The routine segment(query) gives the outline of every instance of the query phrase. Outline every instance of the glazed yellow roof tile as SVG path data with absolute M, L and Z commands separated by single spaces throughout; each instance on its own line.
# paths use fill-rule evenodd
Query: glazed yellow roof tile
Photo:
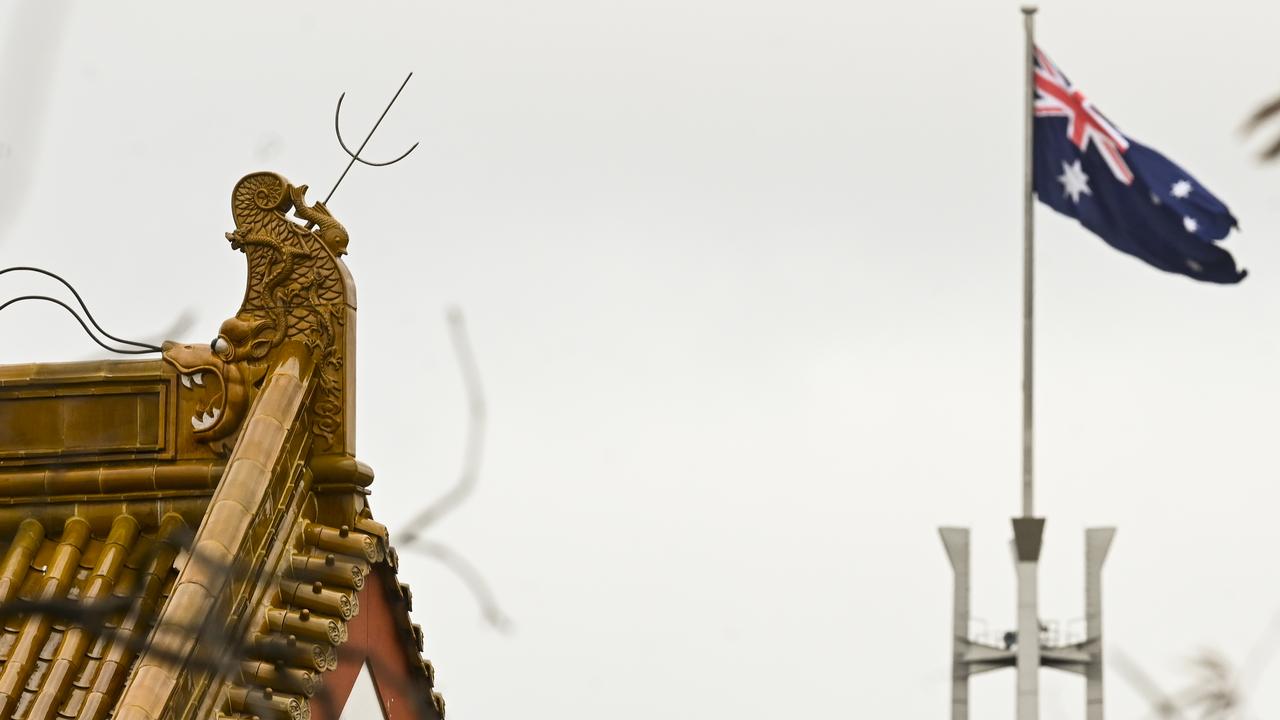
M 72 518 L 56 533 L 47 533 L 43 525 L 32 518 L 19 524 L 0 552 L 0 601 L 15 611 L 5 616 L 0 641 L 0 716 L 24 720 L 59 718 L 106 718 L 128 669 L 145 640 L 155 608 L 163 602 L 176 574 L 174 563 L 179 551 L 175 536 L 187 527 L 181 516 L 168 515 L 160 526 L 145 531 L 131 515 L 118 515 L 106 534 L 94 534 L 86 520 Z

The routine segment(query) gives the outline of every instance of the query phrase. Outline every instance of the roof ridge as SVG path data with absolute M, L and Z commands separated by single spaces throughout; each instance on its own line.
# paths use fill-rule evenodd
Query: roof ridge
M 221 595 L 231 578 L 230 569 L 236 567 L 236 557 L 247 548 L 243 547 L 267 498 L 273 469 L 285 455 L 291 430 L 308 431 L 300 421 L 313 380 L 312 364 L 305 349 L 295 344 L 283 349 L 283 358 L 271 371 L 253 405 L 204 518 L 193 541 L 190 561 L 183 567 L 160 614 L 151 641 L 138 660 L 119 701 L 115 717 L 119 720 L 150 720 L 161 717 L 197 644 L 200 630 L 206 629 Z

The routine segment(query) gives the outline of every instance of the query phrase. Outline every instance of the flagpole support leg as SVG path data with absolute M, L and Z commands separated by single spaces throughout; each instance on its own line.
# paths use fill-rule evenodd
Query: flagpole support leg
M 1102 569 L 1116 531 L 1114 527 L 1088 528 L 1086 534 L 1086 575 L 1085 580 L 1086 646 L 1090 658 L 1086 668 L 1086 720 L 1104 720 L 1103 631 L 1102 594 Z
M 953 606 L 951 643 L 952 647 L 951 670 L 951 720 L 969 720 L 968 683 L 970 668 L 966 660 L 966 654 L 969 648 L 968 633 L 970 618 L 970 535 L 969 528 L 949 527 L 940 527 L 939 532 L 953 570 Z

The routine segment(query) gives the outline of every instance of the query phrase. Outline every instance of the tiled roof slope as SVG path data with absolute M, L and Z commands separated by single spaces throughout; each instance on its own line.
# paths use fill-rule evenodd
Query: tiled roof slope
M 316 702 L 325 704 L 319 715 L 333 717 L 335 695 L 323 681 L 341 662 L 364 663 L 341 653 L 367 592 L 377 592 L 393 617 L 399 647 L 380 648 L 409 667 L 407 695 L 421 705 L 412 717 L 443 718 L 444 702 L 434 690 L 434 669 L 421 656 L 424 634 L 408 618 L 413 596 L 395 577 L 398 562 L 386 528 L 374 520 L 364 500 L 372 472 L 353 460 L 313 458 L 304 404 L 315 382 L 307 355 L 295 347 L 285 349 L 265 379 L 230 458 L 126 458 L 119 462 L 39 463 L 0 468 L 0 604 L 14 614 L 0 617 L 0 719 L 140 718 L 308 718 Z M 45 372 L 76 383 L 134 371 L 114 366 Z M 197 649 L 202 642 L 224 652 L 216 658 Z
M 287 534 L 299 515 L 307 490 L 302 484 L 309 434 L 304 417 L 305 402 L 314 384 L 313 367 L 304 350 L 294 347 L 288 350 L 269 375 L 245 422 L 244 428 L 194 539 L 189 561 L 178 575 L 171 597 L 162 609 L 153 638 L 123 692 L 116 715 L 121 720 L 193 717 L 222 677 L 224 662 L 235 662 L 234 640 L 242 635 L 252 607 L 260 606 L 271 593 L 271 572 L 287 552 Z
M 307 482 L 313 470 L 295 461 L 277 462 L 291 443 L 299 456 L 297 412 L 307 384 L 305 364 L 285 361 L 274 372 L 248 422 L 244 441 L 226 465 L 234 470 L 239 464 L 251 469 L 222 473 L 212 498 L 190 500 L 208 504 L 208 511 L 162 514 L 166 502 L 133 500 L 118 503 L 115 516 L 102 511 L 119 487 L 99 482 L 96 493 L 82 495 L 81 513 L 62 520 L 44 504 L 44 522 L 28 517 L 0 545 L 0 605 L 28 611 L 0 618 L 0 718 L 31 719 L 128 717 L 120 711 L 127 678 L 154 712 L 178 718 L 171 696 L 138 682 L 149 674 L 133 667 L 141 649 L 149 647 L 147 665 L 170 677 L 193 674 L 193 665 L 176 661 L 177 646 L 147 638 L 157 617 L 180 615 L 189 645 L 201 636 L 192 629 L 213 614 L 209 601 L 173 597 L 180 570 L 202 590 L 200 561 L 212 537 L 243 548 L 256 523 L 226 521 L 225 508 L 259 499 L 258 510 L 242 509 L 242 517 L 263 519 L 262 507 L 293 506 L 271 536 L 260 535 L 260 557 L 274 555 L 277 561 L 256 600 L 227 622 L 244 630 L 244 645 L 223 669 L 208 678 L 210 706 L 185 716 L 235 719 L 306 718 L 316 702 L 324 703 L 323 717 L 334 716 L 335 695 L 323 683 L 325 674 L 337 668 L 349 624 L 359 616 L 363 592 L 381 592 L 403 642 L 385 651 L 403 654 L 411 671 L 409 694 L 421 702 L 421 717 L 443 717 L 444 701 L 434 690 L 434 669 L 421 655 L 424 634 L 409 618 L 413 598 L 407 586 L 394 580 L 398 562 L 387 531 L 362 504 L 351 525 L 332 526 L 317 521 L 318 503 Z M 0 483 L 29 475 L 54 486 L 69 474 L 112 478 L 120 474 L 101 468 L 95 470 L 11 470 L 0 474 Z M 126 475 L 141 478 L 146 489 L 157 490 L 155 469 L 133 468 Z M 32 512 L 33 497 L 0 498 L 13 504 L 13 513 Z M 293 484 L 293 503 L 269 487 L 284 478 Z M 195 465 L 192 477 L 222 469 Z M 197 520 L 202 528 L 193 540 L 191 527 Z M 0 514 L 0 527 L 16 526 Z
M 278 593 L 264 606 L 258 625 L 248 636 L 245 657 L 227 685 L 219 718 L 308 718 L 311 706 L 318 703 L 331 710 L 341 701 L 324 683 L 325 673 L 337 669 L 340 649 L 348 639 L 347 626 L 361 611 L 359 598 L 367 592 L 383 592 L 403 635 L 412 637 L 415 650 L 408 650 L 410 663 L 419 669 L 417 687 L 408 690 L 420 698 L 424 715 L 444 717 L 444 701 L 433 689 L 435 668 L 419 654 L 423 650 L 422 630 L 408 619 L 413 598 L 407 586 L 394 580 L 397 562 L 385 528 L 366 515 L 358 520 L 356 527 L 333 528 L 305 521 L 300 527 L 298 551 L 292 553 L 277 581 Z
M 310 716 L 312 698 L 320 691 L 323 673 L 336 667 L 337 649 L 347 641 L 347 624 L 360 610 L 359 594 L 374 567 L 390 567 L 387 529 L 371 519 L 362 492 L 336 504 L 313 491 L 313 483 L 346 469 L 372 476 L 353 461 L 338 463 L 338 471 L 309 458 L 310 429 L 306 421 L 305 402 L 317 378 L 304 350 L 289 348 L 265 380 L 193 541 L 190 560 L 183 565 L 146 652 L 140 657 L 118 703 L 115 717 L 121 720 L 198 717 L 303 719 Z M 421 718 L 442 717 L 443 701 L 433 691 L 433 670 L 414 652 Z M 407 624 L 407 599 L 402 598 L 409 640 L 401 642 L 421 650 L 421 630 Z M 336 528 L 318 516 L 350 518 Z
M 133 515 L 123 514 L 115 516 L 106 532 L 95 532 L 84 518 L 69 519 L 58 533 L 47 533 L 42 524 L 31 518 L 19 524 L 0 556 L 0 600 L 12 607 L 22 602 L 31 603 L 32 612 L 4 617 L 0 646 L 0 717 L 26 720 L 60 718 L 106 719 L 129 669 L 148 633 L 155 609 L 163 602 L 174 579 L 178 545 L 175 539 L 187 526 L 177 514 L 167 515 L 159 528 L 143 529 Z

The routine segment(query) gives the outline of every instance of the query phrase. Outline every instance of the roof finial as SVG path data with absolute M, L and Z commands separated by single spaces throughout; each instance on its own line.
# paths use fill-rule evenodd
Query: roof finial
M 380 167 L 396 163 L 408 156 L 420 143 L 416 143 L 396 159 L 384 162 L 371 162 L 359 156 L 411 78 L 414 73 L 410 72 L 371 129 L 357 150 L 353 152 L 348 148 L 341 134 L 340 125 L 340 113 L 345 92 L 341 94 L 335 110 L 335 130 L 340 146 L 352 158 L 323 201 L 326 205 L 351 168 L 357 161 L 370 166 Z

